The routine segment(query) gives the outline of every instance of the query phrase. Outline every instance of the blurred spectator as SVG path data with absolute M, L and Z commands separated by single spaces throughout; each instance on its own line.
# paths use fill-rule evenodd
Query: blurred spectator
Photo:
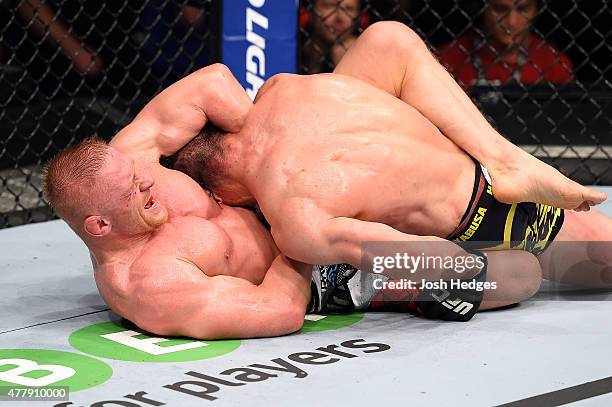
M 413 1 L 411 0 L 362 0 L 365 6 L 361 7 L 367 9 L 369 14 L 373 16 L 375 20 L 398 21 L 410 26 L 412 22 L 410 13 Z
M 538 12 L 537 0 L 486 0 L 481 23 L 479 29 L 472 29 L 452 42 L 439 48 L 440 60 L 455 77 L 462 87 L 467 88 L 476 84 L 506 83 L 511 81 L 526 83 L 548 82 L 561 83 L 573 80 L 573 66 L 569 57 L 545 41 L 532 31 L 532 23 Z
M 196 2 L 192 4 L 180 4 L 176 1 L 158 0 L 149 0 L 145 5 L 141 18 L 141 31 L 137 42 L 143 43 L 143 56 L 159 80 L 166 86 L 181 78 L 194 70 L 210 63 L 210 29 L 207 18 L 210 13 L 205 13 L 203 6 Z
M 360 0 L 310 0 L 311 7 L 304 5 L 300 11 L 300 25 L 306 36 L 302 50 L 302 62 L 304 73 L 313 74 L 311 73 L 331 72 L 354 41 L 361 30 L 365 29 L 369 23 L 367 13 L 361 10 Z
M 82 74 L 90 76 L 94 76 L 98 75 L 103 67 L 103 63 L 100 57 L 96 53 L 91 51 L 80 39 L 75 36 L 72 29 L 62 22 L 51 6 L 40 0 L 23 0 L 15 2 L 16 11 L 23 23 L 24 28 L 35 33 L 39 37 L 48 42 L 59 45 L 62 52 L 70 61 L 75 70 Z

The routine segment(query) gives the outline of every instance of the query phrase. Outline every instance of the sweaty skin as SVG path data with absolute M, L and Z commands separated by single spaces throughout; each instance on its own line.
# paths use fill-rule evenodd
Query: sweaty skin
M 323 74 L 314 76 L 278 75 L 269 81 L 261 91 L 243 131 L 227 138 L 228 146 L 236 144 L 242 148 L 259 145 L 246 164 L 257 166 L 246 177 L 253 194 L 274 229 L 282 229 L 281 214 L 287 210 L 312 211 L 314 205 L 329 218 L 345 217 L 386 224 L 407 233 L 445 237 L 455 229 L 468 204 L 474 181 L 474 162 L 415 109 L 382 91 L 354 78 L 336 74 Z M 297 105 L 291 102 L 299 97 L 309 102 Z M 281 107 L 293 105 L 289 110 Z
M 474 180 L 474 162 L 415 109 L 383 91 L 351 77 L 335 74 L 301 76 L 284 74 L 275 76 L 261 89 L 242 131 L 225 137 L 223 143 L 226 156 L 227 173 L 232 183 L 238 181 L 248 189 L 271 225 L 272 234 L 280 249 L 291 258 L 306 262 L 338 263 L 347 262 L 358 266 L 360 261 L 360 242 L 370 240 L 402 240 L 411 239 L 403 234 L 446 237 L 456 228 L 469 202 Z M 216 193 L 229 204 L 243 202 L 224 192 L 222 183 Z M 307 101 L 296 105 L 295 100 Z
M 215 65 L 203 69 L 176 83 L 152 100 L 135 119 L 114 138 L 95 180 L 79 189 L 75 199 L 81 203 L 85 218 L 79 213 L 63 213 L 64 218 L 89 247 L 97 286 L 106 303 L 116 312 L 146 330 L 159 335 L 180 335 L 206 339 L 235 338 L 282 335 L 296 331 L 302 326 L 306 307 L 310 299 L 311 266 L 290 259 L 280 253 L 270 235 L 251 210 L 230 207 L 217 201 L 185 174 L 161 167 L 159 157 L 171 151 L 177 138 L 180 143 L 193 138 L 209 118 L 229 131 L 240 132 L 253 105 L 225 66 Z M 539 282 L 538 265 L 527 258 L 527 266 L 520 269 L 525 275 L 512 275 L 499 302 L 492 293 L 486 293 L 482 309 L 500 306 L 520 301 L 532 295 Z M 490 276 L 510 276 L 503 260 L 508 258 L 500 253 L 490 256 Z M 196 98 L 184 96 L 194 89 L 198 90 Z M 207 107 L 197 96 L 212 104 Z
M 214 189 L 217 195 L 230 204 L 258 204 L 272 227 L 271 232 L 278 246 L 285 255 L 300 261 L 316 264 L 349 263 L 358 268 L 362 257 L 361 243 L 365 241 L 406 241 L 424 243 L 435 241 L 440 255 L 459 255 L 457 247 L 442 240 L 456 228 L 471 195 L 474 176 L 474 162 L 459 146 L 463 147 L 488 167 L 493 176 L 493 193 L 515 202 L 527 201 L 549 203 L 582 210 L 605 199 L 605 195 L 577 184 L 513 146 L 495 132 L 448 74 L 435 61 L 417 35 L 400 23 L 376 23 L 362 34 L 332 74 L 308 76 L 276 75 L 261 88 L 242 131 L 222 137 L 220 144 L 224 155 Z M 612 235 L 612 221 L 601 214 L 568 215 L 557 240 L 582 241 L 609 240 Z M 593 250 L 574 244 L 571 258 L 590 267 L 584 282 L 590 285 L 609 285 L 598 276 L 601 268 L 610 265 L 604 249 Z M 563 282 L 565 277 L 551 271 L 549 256 L 542 256 L 545 274 Z
M 454 231 L 467 207 L 474 183 L 474 161 L 440 132 L 438 128 L 412 107 L 390 94 L 352 77 L 336 74 L 305 76 L 282 74 L 270 79 L 261 90 L 241 132 L 224 136 L 221 142 L 225 155 L 223 172 L 215 192 L 229 204 L 256 201 L 270 225 L 275 242 L 284 254 L 299 261 L 317 264 L 349 263 L 359 268 L 363 241 L 406 241 L 425 244 L 421 248 L 426 251 L 428 242 L 440 242 Z M 545 276 L 557 280 L 603 287 L 610 286 L 610 277 L 599 274 L 610 268 L 609 245 L 598 245 L 594 253 L 588 241 L 609 241 L 612 236 L 612 220 L 593 210 L 589 213 L 569 213 L 557 240 L 577 242 L 559 249 L 572 258 L 568 265 L 582 262 L 584 273 L 576 278 L 551 267 L 551 254 L 540 256 Z M 454 248 L 451 244 L 437 244 L 434 249 L 441 255 L 452 255 Z
M 356 77 L 402 100 L 419 111 L 438 128 L 443 134 L 485 166 L 491 175 L 495 198 L 504 203 L 530 202 L 541 203 L 560 208 L 584 211 L 606 199 L 606 195 L 594 189 L 582 186 L 564 176 L 551 166 L 547 165 L 506 140 L 492 127 L 470 99 L 444 68 L 437 61 L 421 38 L 406 25 L 396 22 L 378 22 L 366 29 L 336 67 L 334 73 Z

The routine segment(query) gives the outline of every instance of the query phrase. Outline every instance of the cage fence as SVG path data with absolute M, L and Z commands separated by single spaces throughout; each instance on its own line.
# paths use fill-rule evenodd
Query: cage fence
M 582 183 L 612 185 L 612 7 L 606 0 L 436 0 L 303 0 L 296 18 L 296 32 L 299 42 L 298 62 L 300 74 L 331 72 L 356 37 L 371 24 L 385 20 L 401 21 L 417 31 L 491 122 L 512 141 Z M 220 1 L 132 0 L 128 2 L 81 0 L 7 0 L 0 3 L 0 228 L 53 218 L 53 214 L 42 198 L 40 173 L 43 163 L 62 149 L 94 134 L 108 140 L 130 121 L 151 97 L 173 82 L 204 65 L 219 61 Z

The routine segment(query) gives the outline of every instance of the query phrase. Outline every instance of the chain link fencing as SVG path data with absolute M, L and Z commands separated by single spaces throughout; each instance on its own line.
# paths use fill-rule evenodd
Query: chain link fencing
M 136 114 L 153 95 L 191 71 L 217 60 L 218 4 L 213 1 L 131 0 L 127 2 L 79 0 L 2 0 L 0 7 L 0 228 L 52 218 L 52 213 L 42 199 L 40 170 L 43 163 L 62 149 L 94 134 L 108 140 Z
M 350 44 L 369 25 L 380 20 L 395 20 L 405 23 L 419 33 L 435 54 L 499 131 L 513 142 L 581 183 L 612 186 L 612 3 L 602 0 L 439 0 L 435 1 L 411 0 L 307 0 L 300 3 L 301 73 L 331 72 Z
M 505 136 L 582 183 L 612 185 L 612 44 L 612 6 L 603 0 L 436 0 L 302 0 L 297 31 L 300 43 L 299 64 L 301 73 L 330 72 L 355 37 L 376 20 L 401 20 L 417 31 L 456 76 L 486 116 Z M 41 196 L 40 166 L 58 151 L 94 134 L 108 140 L 130 120 L 154 94 L 191 71 L 219 60 L 220 0 L 132 0 L 125 2 L 82 0 L 1 0 L 0 9 L 0 228 L 54 218 Z M 505 33 L 506 41 L 521 41 L 520 48 L 500 44 Z M 533 63 L 532 55 L 546 53 L 549 58 Z M 489 21 L 502 30 L 494 32 Z

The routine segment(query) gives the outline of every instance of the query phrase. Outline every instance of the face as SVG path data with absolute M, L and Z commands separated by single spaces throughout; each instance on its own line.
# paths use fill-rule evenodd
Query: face
M 360 0 L 315 0 L 313 10 L 313 25 L 314 33 L 329 45 L 333 44 L 337 41 L 341 41 L 344 37 L 352 34 L 354 25 L 356 20 L 359 16 L 360 10 Z
M 496 44 L 505 47 L 517 46 L 526 42 L 529 36 L 531 22 L 535 17 L 537 13 L 537 4 L 536 0 L 488 0 L 484 12 L 484 17 L 485 31 Z
M 166 207 L 160 202 L 155 199 L 153 177 L 147 172 L 146 168 L 137 168 L 132 160 L 118 151 L 111 147 L 110 152 L 100 172 L 101 186 L 97 191 L 92 190 L 95 198 L 99 201 L 102 214 L 109 217 L 114 231 L 127 235 L 143 233 L 153 231 L 166 222 L 168 213 Z

